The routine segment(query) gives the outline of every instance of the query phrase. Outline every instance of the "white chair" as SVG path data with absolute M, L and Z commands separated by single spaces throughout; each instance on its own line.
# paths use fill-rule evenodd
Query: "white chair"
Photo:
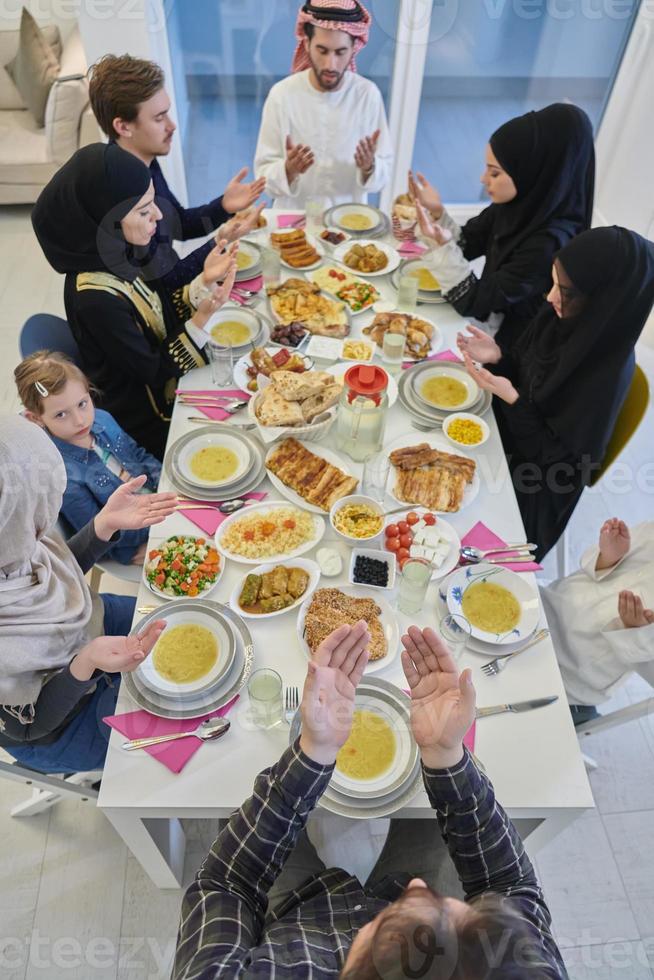
M 581 740 L 586 736 L 631 722 L 645 716 L 654 711 L 654 696 L 600 716 L 576 727 L 577 736 Z M 597 769 L 597 763 L 587 753 L 582 753 L 585 765 L 590 769 Z
M 23 783 L 32 788 L 31 796 L 11 809 L 10 815 L 15 817 L 36 815 L 49 809 L 61 800 L 67 798 L 77 799 L 95 806 L 99 791 L 93 787 L 101 778 L 101 771 L 78 773 L 66 777 L 46 774 L 22 766 L 17 762 L 10 762 L 0 757 L 0 776 Z

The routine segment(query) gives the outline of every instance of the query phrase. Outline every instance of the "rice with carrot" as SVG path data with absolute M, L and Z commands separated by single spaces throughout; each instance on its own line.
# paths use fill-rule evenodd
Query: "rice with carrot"
M 229 526 L 219 537 L 220 546 L 226 551 L 248 558 L 257 559 L 288 553 L 314 538 L 315 534 L 315 526 L 312 516 L 295 508 L 289 507 L 249 515 L 245 514 Z

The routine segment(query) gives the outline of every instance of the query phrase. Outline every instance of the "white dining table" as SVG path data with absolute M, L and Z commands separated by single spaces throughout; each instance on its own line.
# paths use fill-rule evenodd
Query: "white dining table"
M 125 737 L 112 730 L 98 804 L 150 878 L 159 888 L 178 888 L 183 876 L 185 840 L 181 819 L 226 817 L 251 795 L 256 774 L 277 760 L 288 744 L 290 730 L 285 723 L 271 730 L 258 730 L 249 723 L 247 689 L 229 714 L 231 729 L 217 742 L 204 743 L 180 773 L 174 774 L 145 752 L 127 752 L 121 747 Z M 537 710 L 478 719 L 476 726 L 475 753 L 491 778 L 498 798 L 513 819 L 527 820 L 525 844 L 531 856 L 594 803 L 577 737 L 574 730 L 552 642 L 547 638 L 494 677 L 487 677 L 479 668 L 487 659 L 471 650 L 464 653 L 460 667 L 472 667 L 479 707 L 558 694 L 557 702 Z M 481 480 L 480 494 L 467 507 L 446 517 L 461 537 L 479 520 L 506 541 L 525 541 L 525 534 L 495 421 L 491 411 L 486 415 L 491 431 L 489 440 L 474 453 Z M 296 632 L 296 612 L 259 622 L 247 619 L 255 647 L 255 667 L 271 667 L 279 672 L 285 685 L 303 685 L 307 663 Z M 419 306 L 418 313 L 436 322 L 443 336 L 442 349 L 456 350 L 455 337 L 466 322 L 447 304 Z M 420 626 L 437 625 L 438 582 L 431 583 L 422 612 L 410 618 L 396 611 L 401 634 L 413 622 Z M 385 444 L 402 435 L 415 433 L 417 443 L 424 434 L 412 428 L 411 419 L 398 402 L 388 411 Z M 228 561 L 222 579 L 210 599 L 224 604 L 251 566 Z M 202 533 L 188 519 L 178 512 L 150 532 L 153 542 L 175 533 Z M 198 411 L 176 403 L 168 437 L 168 446 L 194 427 L 188 417 Z M 349 548 L 329 527 L 321 542 L 341 551 L 344 570 L 339 578 L 322 579 L 321 585 L 336 586 L 347 582 Z M 431 812 L 423 789 L 395 817 L 420 818 Z M 212 388 L 208 366 L 186 374 L 179 384 L 182 389 Z M 407 687 L 398 656 L 376 675 L 402 688 Z M 351 336 L 358 338 L 375 315 L 370 311 L 353 316 Z M 384 299 L 395 300 L 396 292 L 388 275 L 372 279 Z M 116 714 L 138 708 L 124 688 L 120 691 Z M 153 593 L 141 583 L 136 606 L 158 605 Z M 257 490 L 268 492 L 267 501 L 281 499 L 267 477 Z M 363 466 L 345 458 L 348 469 L 359 478 Z M 334 427 L 323 442 L 334 449 Z M 382 593 L 396 610 L 396 593 Z M 234 416 L 234 423 L 248 417 L 245 409 Z M 275 227 L 274 211 L 266 212 L 270 227 Z M 173 489 L 163 475 L 160 490 Z M 282 269 L 282 279 L 299 273 Z M 264 297 L 259 300 L 263 312 L 269 313 Z M 528 581 L 537 581 L 532 573 L 522 573 Z

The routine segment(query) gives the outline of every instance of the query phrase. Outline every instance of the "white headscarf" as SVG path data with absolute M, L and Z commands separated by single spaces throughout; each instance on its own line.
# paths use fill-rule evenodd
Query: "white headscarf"
M 66 473 L 62 458 L 50 439 L 37 425 L 18 416 L 0 417 L 0 704 L 26 724 L 33 719 L 33 707 L 47 673 L 66 666 L 87 640 L 87 628 L 91 614 L 91 596 L 80 566 L 55 528 L 66 483 Z

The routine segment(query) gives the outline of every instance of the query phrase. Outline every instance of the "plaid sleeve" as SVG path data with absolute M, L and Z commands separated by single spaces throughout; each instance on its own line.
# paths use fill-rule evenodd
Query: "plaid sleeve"
M 464 757 L 458 765 L 450 769 L 434 770 L 423 767 L 423 777 L 431 805 L 436 811 L 440 829 L 455 865 L 468 901 L 488 892 L 504 895 L 526 923 L 537 939 L 539 951 L 552 970 L 538 976 L 568 977 L 551 930 L 551 916 L 533 868 L 520 837 L 512 822 L 495 798 L 492 784 L 478 768 L 469 752 L 464 748 Z
M 230 819 L 227 826 L 218 837 L 183 900 L 172 980 L 192 980 L 201 978 L 235 975 L 247 960 L 249 951 L 258 945 L 267 908 L 267 895 L 312 810 L 329 782 L 333 768 L 318 765 L 301 752 L 298 741 L 282 755 L 277 764 L 258 775 L 253 794 Z

